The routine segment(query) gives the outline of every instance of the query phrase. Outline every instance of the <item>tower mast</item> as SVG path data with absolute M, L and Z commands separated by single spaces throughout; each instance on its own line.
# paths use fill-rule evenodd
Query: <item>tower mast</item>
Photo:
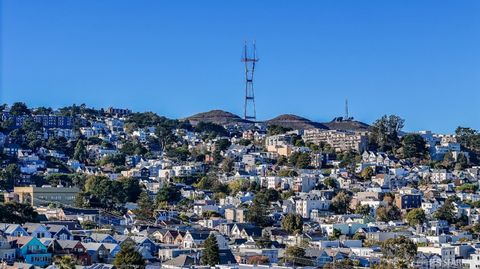
M 244 119 L 249 120 L 256 121 L 256 114 L 255 99 L 254 94 L 253 81 L 255 66 L 256 62 L 259 60 L 256 55 L 256 46 L 254 41 L 251 48 L 249 49 L 246 42 L 245 43 L 243 53 L 241 61 L 244 62 L 245 68 L 245 86 L 244 109 Z
M 345 99 L 345 116 L 344 120 L 349 120 L 349 116 L 348 103 L 348 99 Z

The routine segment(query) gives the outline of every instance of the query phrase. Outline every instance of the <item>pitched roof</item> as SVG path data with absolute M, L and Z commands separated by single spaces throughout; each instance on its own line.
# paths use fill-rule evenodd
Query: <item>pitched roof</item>
M 43 224 L 35 223 L 26 223 L 22 226 L 29 234 L 30 232 L 30 234 L 38 229 L 38 228 L 43 227 L 46 229 L 46 228 Z
M 35 238 L 31 236 L 26 236 L 16 237 L 8 236 L 7 238 L 9 242 L 15 241 L 17 245 L 22 246 L 26 244 Z
M 63 248 L 61 249 L 73 249 L 78 243 L 83 244 L 83 243 L 78 240 L 59 240 L 55 241 Z
M 55 234 L 59 232 L 63 229 L 67 230 L 68 231 L 67 227 L 62 225 L 59 225 L 49 224 L 45 226 L 47 227 L 47 228 L 50 233 L 54 235 Z
M 172 266 L 179 267 L 183 267 L 191 265 L 195 265 L 195 260 L 193 257 L 183 254 L 177 257 L 167 261 L 162 264 Z
M 89 237 L 96 241 L 96 242 L 100 242 L 104 240 L 109 237 L 116 241 L 110 234 L 94 233 L 92 233 Z

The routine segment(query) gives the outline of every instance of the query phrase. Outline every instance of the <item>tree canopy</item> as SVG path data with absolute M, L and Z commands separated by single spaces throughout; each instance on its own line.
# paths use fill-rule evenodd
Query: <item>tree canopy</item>
M 380 118 L 381 119 L 376 120 L 370 128 L 369 143 L 371 149 L 375 149 L 386 152 L 391 152 L 396 149 L 399 145 L 399 133 L 404 126 L 404 120 L 398 116 L 394 115 L 389 116 L 385 115 Z
M 303 220 L 301 216 L 297 214 L 287 214 L 283 219 L 281 223 L 282 228 L 284 229 L 291 234 L 297 234 L 302 233 L 303 229 Z
M 145 261 L 140 253 L 137 252 L 134 247 L 133 244 L 125 243 L 120 246 L 121 247 L 120 251 L 116 254 L 113 264 L 118 268 L 136 269 L 141 268 L 139 269 L 145 268 Z

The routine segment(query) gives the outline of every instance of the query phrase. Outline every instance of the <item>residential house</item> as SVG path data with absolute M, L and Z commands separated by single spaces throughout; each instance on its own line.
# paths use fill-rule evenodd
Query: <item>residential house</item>
M 7 237 L 12 246 L 17 249 L 17 254 L 16 252 L 18 258 L 23 258 L 24 262 L 32 264 L 36 266 L 41 266 L 43 267 L 48 265 L 51 263 L 52 255 L 53 254 L 49 253 L 47 248 L 40 240 L 35 237 L 29 236 L 23 236 L 19 237 Z

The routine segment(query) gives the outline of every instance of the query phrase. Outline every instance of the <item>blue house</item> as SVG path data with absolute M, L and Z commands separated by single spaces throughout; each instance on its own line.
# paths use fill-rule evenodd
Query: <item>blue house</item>
M 7 237 L 12 246 L 17 248 L 17 257 L 23 258 L 25 263 L 34 264 L 32 265 L 44 267 L 51 264 L 52 257 L 51 253 L 48 253 L 47 248 L 40 240 L 35 237 L 29 236 L 24 236 L 20 237 Z
M 23 227 L 18 224 L 2 224 L 1 223 L 0 230 L 4 232 L 5 235 L 16 237 L 25 236 L 29 236 L 29 234 Z
M 157 254 L 157 247 L 155 243 L 150 239 L 147 237 L 135 236 L 131 236 L 130 239 L 132 239 L 137 247 L 140 248 L 147 250 L 151 255 L 156 256 Z

